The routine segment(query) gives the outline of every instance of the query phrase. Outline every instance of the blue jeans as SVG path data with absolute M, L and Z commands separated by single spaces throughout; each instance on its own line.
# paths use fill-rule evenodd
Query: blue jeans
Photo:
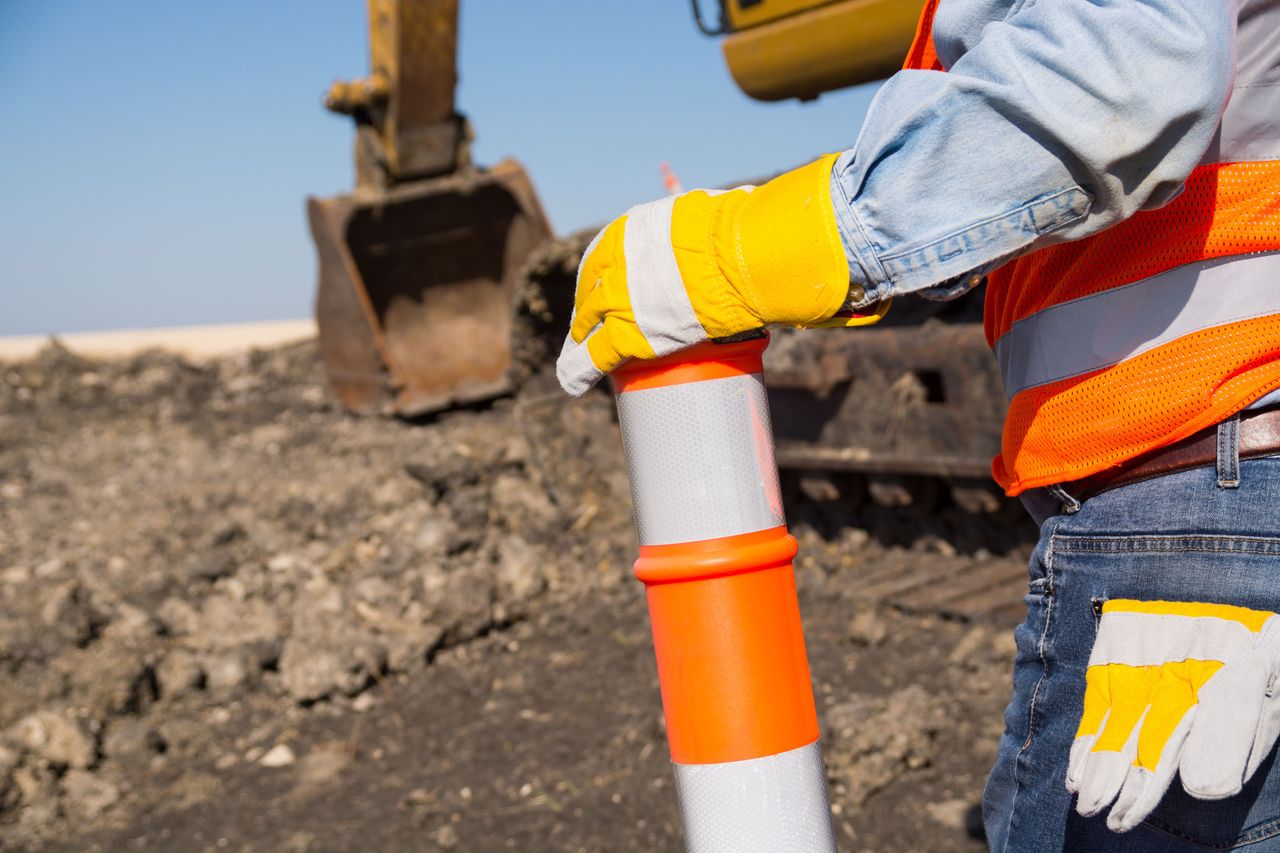
M 1026 621 L 1016 629 L 1017 650 L 1012 698 L 1005 715 L 1005 730 L 984 797 L 984 820 L 992 852 L 1143 853 L 1244 849 L 1253 853 L 1280 853 L 1280 770 L 1273 752 L 1239 796 L 1211 803 L 1187 796 L 1176 777 L 1167 796 L 1146 822 L 1127 834 L 1114 834 L 1105 827 L 1105 814 L 1081 819 L 1064 784 L 1070 746 L 1081 714 L 1086 668 L 1096 630 L 1095 602 L 1113 598 L 1156 599 L 1227 603 L 1280 612 L 1280 456 L 1239 460 L 1230 421 L 1219 430 L 1219 465 L 1176 473 L 1114 489 L 1081 502 L 1060 491 L 1057 505 L 1043 519 L 1039 542 L 1031 559 Z

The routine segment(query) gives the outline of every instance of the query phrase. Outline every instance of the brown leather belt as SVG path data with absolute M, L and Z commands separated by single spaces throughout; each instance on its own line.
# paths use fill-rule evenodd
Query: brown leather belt
M 1062 488 L 1070 495 L 1080 501 L 1120 486 L 1192 468 L 1216 466 L 1218 457 L 1218 426 L 1212 426 L 1179 442 L 1143 455 L 1114 468 L 1062 484 Z M 1239 454 L 1240 459 L 1280 453 L 1280 408 L 1253 412 L 1241 412 L 1238 434 Z

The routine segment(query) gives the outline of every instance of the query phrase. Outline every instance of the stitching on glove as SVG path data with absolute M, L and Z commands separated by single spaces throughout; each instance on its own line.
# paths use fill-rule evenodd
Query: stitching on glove
M 746 263 L 739 222 L 733 222 L 733 236 L 734 252 L 738 263 L 739 273 L 743 281 L 743 288 L 752 295 L 752 302 L 758 301 L 758 294 L 750 271 Z

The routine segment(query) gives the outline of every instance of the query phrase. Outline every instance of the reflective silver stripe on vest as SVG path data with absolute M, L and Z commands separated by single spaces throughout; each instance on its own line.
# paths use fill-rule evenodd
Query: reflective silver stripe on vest
M 782 526 L 784 520 L 765 389 L 760 374 L 680 384 L 618 394 L 617 403 L 624 441 L 640 545 L 672 544 L 736 535 Z
M 686 848 L 690 853 L 832 853 L 836 850 L 831 825 L 823 765 L 818 742 L 768 757 L 718 764 L 692 765 L 674 764 L 675 774 L 685 828 Z
M 1280 4 L 1272 0 L 1237 0 L 1236 64 L 1234 86 L 1218 132 L 1201 161 L 1206 164 L 1280 159 Z
M 1196 331 L 1243 320 L 1280 313 L 1280 251 L 1189 264 L 1134 283 L 1047 308 L 1017 322 L 994 346 L 1008 398 L 1023 390 L 1107 367 Z
M 1258 161 L 1280 159 L 1280 81 L 1272 83 L 1238 86 L 1233 92 L 1216 135 L 1201 161 L 1202 164 Z

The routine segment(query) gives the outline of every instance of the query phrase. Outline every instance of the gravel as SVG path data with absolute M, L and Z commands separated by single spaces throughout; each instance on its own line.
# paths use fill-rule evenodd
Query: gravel
M 629 575 L 636 544 L 612 403 L 603 392 L 566 402 L 545 375 L 531 379 L 518 397 L 416 423 L 350 417 L 330 397 L 311 343 L 195 364 L 159 352 L 113 362 L 89 362 L 53 345 L 30 361 L 0 365 L 0 679 L 0 847 L 19 849 L 405 849 L 679 849 L 679 833 L 641 593 Z M 957 828 L 962 803 L 974 802 L 994 750 L 1011 652 L 1003 630 L 902 614 L 859 598 L 848 580 L 851 565 L 953 558 L 942 550 L 888 548 L 854 526 L 832 532 L 830 520 L 796 527 L 806 558 L 797 567 L 839 824 L 850 849 L 973 850 Z M 935 805 L 903 835 L 904 809 Z

